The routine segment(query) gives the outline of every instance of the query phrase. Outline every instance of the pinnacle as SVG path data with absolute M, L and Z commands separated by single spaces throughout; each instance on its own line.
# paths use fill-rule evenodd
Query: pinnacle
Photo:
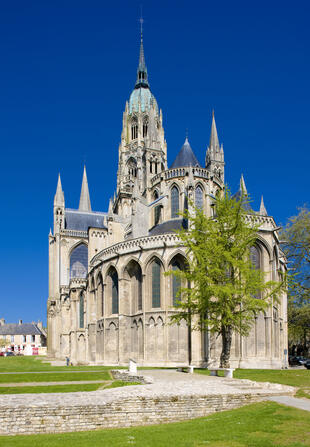
M 261 196 L 261 200 L 259 214 L 263 216 L 268 216 L 268 214 L 264 204 L 263 195 Z
M 82 211 L 92 211 L 91 209 L 91 205 L 89 193 L 87 177 L 85 164 L 84 166 L 83 177 L 81 190 L 79 206 L 79 210 Z
M 218 136 L 215 119 L 214 113 L 214 109 L 212 112 L 212 118 L 211 133 L 210 137 L 209 148 L 215 150 L 219 150 L 220 147 L 219 142 Z
M 247 195 L 247 190 L 244 179 L 243 174 L 241 174 L 240 183 L 240 192 L 241 190 L 243 194 L 246 195 Z
M 64 194 L 62 188 L 60 173 L 59 172 L 58 179 L 56 193 L 54 199 L 54 204 L 60 205 L 64 205 Z

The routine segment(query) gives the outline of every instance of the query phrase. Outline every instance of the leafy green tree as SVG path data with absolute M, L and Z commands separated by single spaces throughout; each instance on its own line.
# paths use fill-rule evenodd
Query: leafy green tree
M 214 206 L 215 217 L 207 217 L 201 209 L 195 208 L 191 205 L 192 211 L 187 210 L 182 216 L 188 220 L 188 230 L 180 230 L 178 234 L 182 246 L 186 247 L 188 264 L 187 269 L 168 272 L 177 276 L 181 284 L 178 294 L 177 312 L 171 317 L 173 321 L 178 323 L 184 319 L 192 330 L 208 331 L 221 336 L 222 348 L 220 359 L 220 367 L 226 368 L 230 367 L 230 357 L 232 334 L 236 332 L 244 336 L 248 334 L 256 314 L 266 309 L 270 302 L 270 297 L 276 297 L 281 291 L 284 284 L 276 282 L 266 282 L 263 273 L 255 267 L 251 260 L 251 247 L 256 244 L 258 228 L 255 224 L 255 217 L 245 210 L 245 196 L 238 201 L 231 197 L 230 192 L 226 190 L 215 199 Z
M 283 250 L 287 257 L 290 276 L 288 285 L 290 301 L 295 304 L 300 305 L 310 303 L 310 211 L 305 207 L 299 209 L 298 215 L 290 218 L 282 233 L 283 244 L 282 242 Z
M 290 218 L 286 226 L 282 232 L 282 244 L 283 250 L 287 257 L 289 270 L 288 281 L 288 330 L 289 346 L 291 353 L 295 353 L 309 355 L 310 335 L 310 210 L 305 206 L 299 209 L 298 215 Z

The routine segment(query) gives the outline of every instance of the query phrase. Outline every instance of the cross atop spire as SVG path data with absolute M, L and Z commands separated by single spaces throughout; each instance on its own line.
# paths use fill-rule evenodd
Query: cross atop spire
M 91 212 L 91 205 L 89 193 L 87 177 L 85 164 L 84 166 L 83 177 L 81 190 L 79 206 L 79 211 L 87 211 Z
M 137 78 L 135 86 L 135 88 L 139 88 L 142 87 L 147 88 L 149 87 L 147 71 L 144 54 L 143 37 L 143 26 L 144 20 L 142 17 L 142 12 L 141 10 L 140 27 L 140 46 L 139 63 L 137 73 Z

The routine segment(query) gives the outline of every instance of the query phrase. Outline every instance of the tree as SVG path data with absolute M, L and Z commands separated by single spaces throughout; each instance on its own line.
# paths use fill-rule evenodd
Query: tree
M 282 239 L 282 248 L 288 260 L 289 271 L 288 280 L 288 327 L 289 347 L 292 354 L 299 354 L 308 355 L 310 340 L 310 210 L 305 206 L 299 209 L 298 215 L 290 218 L 281 235 Z
M 289 295 L 291 302 L 300 305 L 310 303 L 310 211 L 305 207 L 299 209 L 298 215 L 290 218 L 282 233 L 282 246 L 283 250 L 286 255 L 290 272 L 288 285 Z
M 180 230 L 178 234 L 182 246 L 186 247 L 188 265 L 185 270 L 168 272 L 179 277 L 181 285 L 178 294 L 178 311 L 171 317 L 173 322 L 179 322 L 184 319 L 192 330 L 209 331 L 214 334 L 220 335 L 222 340 L 222 349 L 220 359 L 220 367 L 226 368 L 230 366 L 230 355 L 232 336 L 234 331 L 244 336 L 248 335 L 256 314 L 265 309 L 270 303 L 269 297 L 276 297 L 281 291 L 284 284 L 272 281 L 266 282 L 262 271 L 256 269 L 251 260 L 251 248 L 256 244 L 258 228 L 255 224 L 255 217 L 246 210 L 246 199 L 243 195 L 239 201 L 231 197 L 230 192 L 226 190 L 215 199 L 214 205 L 215 217 L 206 217 L 201 209 L 191 206 L 194 211 L 185 211 L 182 216 L 188 220 L 188 230 Z

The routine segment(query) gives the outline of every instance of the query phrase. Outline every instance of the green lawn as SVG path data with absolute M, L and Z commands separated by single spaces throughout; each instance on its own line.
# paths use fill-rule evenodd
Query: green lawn
M 0 374 L 0 383 L 10 383 L 33 382 L 43 382 L 66 381 L 70 381 L 93 380 L 111 380 L 111 377 L 109 371 L 102 372 L 76 372 L 70 374 L 70 372 L 66 373 L 59 372 L 59 373 L 50 372 L 41 374 L 40 373 L 8 374 Z
M 124 429 L 113 429 L 96 431 L 61 434 L 36 435 L 4 437 L 0 437 L 0 447 L 7 447 L 111 447 L 124 447 L 130 445 L 138 447 L 163 447 L 167 446 L 186 447 L 285 447 L 301 447 L 310 446 L 309 412 L 282 406 L 272 402 L 266 402 L 251 405 L 235 410 L 216 413 L 208 417 L 193 420 L 180 423 L 164 424 L 155 426 L 139 427 Z
M 247 379 L 260 382 L 266 382 L 277 383 L 285 385 L 293 386 L 299 388 L 296 394 L 297 397 L 305 397 L 310 398 L 310 370 L 304 369 L 281 370 L 259 369 L 236 369 L 234 372 L 234 378 L 243 379 Z M 209 371 L 205 369 L 195 369 L 195 373 L 210 375 Z
M 74 370 L 79 371 L 104 370 L 108 370 L 112 368 L 108 366 L 72 366 L 68 367 L 64 366 L 51 366 L 50 363 L 42 363 L 47 359 L 43 356 L 39 357 L 39 356 L 13 356 L 11 357 L 0 357 L 0 372 L 8 372 L 47 371 L 63 371 Z M 119 369 L 121 367 L 116 367 Z
M 126 386 L 135 385 L 141 385 L 137 382 L 130 383 L 121 381 L 112 381 L 114 382 L 107 381 L 106 383 L 90 384 L 79 384 L 61 385 L 39 386 L 11 387 L 0 387 L 0 394 L 13 394 L 44 393 L 57 393 L 78 392 L 82 392 L 95 391 L 99 389 L 107 389 Z

